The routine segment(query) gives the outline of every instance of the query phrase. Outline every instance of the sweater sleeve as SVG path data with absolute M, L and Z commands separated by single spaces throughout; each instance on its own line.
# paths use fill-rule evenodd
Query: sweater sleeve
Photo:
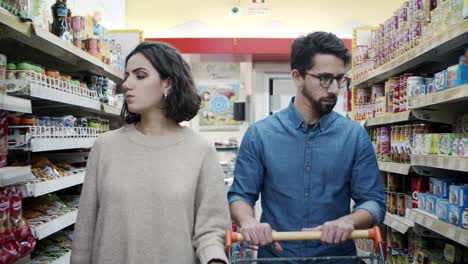
M 197 185 L 195 205 L 195 227 L 193 239 L 193 243 L 195 247 L 197 256 L 201 264 L 206 264 L 213 260 L 221 260 L 227 263 L 227 259 L 224 250 L 224 238 L 225 230 L 230 227 L 230 215 L 226 198 L 226 193 L 223 181 L 223 173 L 219 164 L 216 152 L 211 146 L 204 158 Z
M 73 238 L 71 264 L 88 264 L 92 263 L 92 254 L 95 229 L 97 218 L 98 204 L 97 185 L 99 152 L 100 152 L 99 144 L 99 140 L 97 140 L 94 145 L 89 155 L 86 170 L 85 180 L 83 186 L 79 205 L 77 221 L 75 225 L 74 240 Z

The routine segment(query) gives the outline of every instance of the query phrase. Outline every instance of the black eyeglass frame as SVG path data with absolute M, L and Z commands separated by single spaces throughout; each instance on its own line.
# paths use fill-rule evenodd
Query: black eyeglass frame
M 336 80 L 339 89 L 340 89 L 344 88 L 349 89 L 351 81 L 352 80 L 348 77 L 344 76 L 336 76 L 336 77 L 330 74 L 318 75 L 306 72 L 303 74 L 311 76 L 320 80 L 320 84 L 323 88 L 327 89 L 333 84 L 333 80 Z M 342 86 L 344 82 L 345 86 Z

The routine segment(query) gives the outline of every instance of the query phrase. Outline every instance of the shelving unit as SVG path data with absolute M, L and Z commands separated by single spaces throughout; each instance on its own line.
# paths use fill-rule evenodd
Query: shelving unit
M 103 76 L 111 79 L 118 85 L 123 82 L 123 73 L 102 62 L 97 58 L 50 33 L 30 23 L 23 23 L 19 18 L 0 7 L 0 29 L 1 35 L 0 50 L 2 54 L 6 54 L 9 62 L 29 61 L 40 64 L 46 69 L 58 70 L 62 73 L 70 76 L 83 77 L 89 74 Z M 2 85 L 8 81 L 9 89 L 13 84 L 15 88 L 6 95 L 0 95 L 0 109 L 10 111 L 22 113 L 30 113 L 41 116 L 72 115 L 82 117 L 103 117 L 114 122 L 120 114 L 120 109 L 101 103 L 96 92 L 68 84 L 64 84 L 60 87 L 56 86 L 57 82 L 45 82 L 46 76 L 38 79 L 26 78 L 2 81 Z M 34 126 L 35 132 L 31 132 L 30 137 L 24 136 L 27 143 L 20 147 L 9 146 L 14 155 L 22 156 L 20 151 L 39 152 L 72 149 L 91 148 L 99 134 L 92 129 L 85 131 L 71 128 L 71 133 L 62 128 L 52 127 L 40 127 L 51 133 L 37 133 L 38 129 Z M 30 166 L 22 168 L 0 168 L 0 186 L 18 185 L 24 197 L 37 197 L 84 183 L 85 170 L 78 170 L 62 178 L 38 182 L 32 173 Z M 36 240 L 41 240 L 75 223 L 77 215 L 77 209 L 59 216 L 46 223 L 30 227 Z M 70 264 L 71 251 L 52 262 L 54 264 Z M 31 262 L 28 255 L 27 263 Z M 76 162 L 81 163 L 87 160 Z M 52 155 L 61 155 L 57 153 Z
M 23 167 L 6 167 L 0 168 L 0 187 L 1 187 L 18 184 L 35 178 L 33 174 L 31 172 L 31 166 L 27 166 Z
M 409 97 L 410 105 L 414 108 L 421 108 L 435 106 L 441 104 L 453 103 L 464 100 L 468 100 L 468 84 L 457 87 L 451 88 L 441 91 L 424 95 L 413 97 Z
M 397 215 L 391 214 L 387 212 L 385 216 L 384 223 L 384 224 L 401 233 L 404 234 L 411 228 L 414 227 L 414 222 L 406 218 Z
M 32 111 L 31 101 L 26 99 L 18 98 L 16 97 L 3 94 L 0 94 L 0 110 L 14 111 L 18 112 L 27 113 L 31 113 Z
M 91 137 L 87 138 L 47 138 L 31 139 L 31 152 L 39 152 L 59 150 L 73 149 L 86 148 L 91 148 L 93 145 L 96 139 L 95 137 Z
M 374 84 L 384 81 L 390 77 L 397 75 L 405 71 L 410 70 L 428 61 L 442 61 L 447 55 L 451 51 L 455 48 L 466 45 L 466 39 L 468 39 L 468 21 L 466 18 L 465 20 L 440 33 L 429 40 L 425 40 L 422 44 L 414 48 L 390 62 L 376 69 L 370 73 L 364 78 L 353 82 L 352 86 L 359 88 L 369 87 Z
M 447 156 L 425 155 L 411 155 L 411 166 L 421 166 L 435 168 L 450 170 L 465 172 L 468 172 L 468 158 L 457 157 Z
M 114 106 L 111 106 L 106 104 L 102 104 L 102 110 L 103 112 L 111 115 L 120 116 L 121 110 L 122 109 Z
M 62 69 L 69 72 L 85 71 L 110 78 L 120 84 L 123 79 L 123 73 L 118 72 L 112 67 L 102 62 L 88 53 L 74 46 L 70 43 L 61 39 L 54 35 L 35 26 L 31 23 L 24 23 L 17 17 L 11 14 L 4 9 L 0 9 L 0 30 L 2 30 L 2 43 L 0 43 L 0 49 L 8 54 L 10 50 L 18 49 L 16 43 L 22 43 L 22 56 L 26 55 L 32 59 L 37 58 L 51 57 L 53 60 L 41 60 L 45 66 Z
M 439 220 L 434 216 L 424 212 L 418 209 L 412 209 L 409 218 L 418 224 L 433 231 L 466 247 L 468 247 L 468 230 L 449 224 Z
M 52 264 L 70 264 L 71 260 L 71 252 L 67 252 L 67 253 L 63 255 L 63 256 L 56 260 L 51 263 Z
M 34 235 L 36 239 L 40 240 L 65 228 L 73 224 L 75 224 L 77 217 L 78 210 L 73 210 L 73 211 L 62 215 L 57 217 L 54 219 L 46 223 L 40 225 L 34 226 L 31 227 Z
M 411 164 L 398 163 L 392 162 L 388 162 L 378 161 L 379 170 L 393 173 L 405 175 L 408 175 L 411 169 Z
M 63 177 L 58 179 L 51 180 L 47 180 L 42 182 L 36 183 L 29 183 L 22 186 L 23 197 L 37 197 L 64 189 L 84 183 L 85 173 L 84 169 L 80 169 L 82 170 L 77 170 L 72 172 L 72 174 Z

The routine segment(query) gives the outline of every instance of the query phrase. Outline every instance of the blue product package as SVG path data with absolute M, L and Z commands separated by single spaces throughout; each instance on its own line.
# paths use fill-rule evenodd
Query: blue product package
M 447 70 L 445 70 L 441 72 L 435 74 L 434 78 L 435 84 L 434 89 L 436 92 L 439 91 L 447 89 Z
M 438 197 L 434 195 L 430 194 L 427 194 L 425 198 L 425 211 L 431 214 L 436 215 L 436 200 Z
M 418 205 L 418 209 L 425 211 L 425 202 L 426 194 L 424 193 L 418 193 L 417 198 Z
M 455 86 L 460 86 L 468 83 L 468 65 L 458 65 L 458 70 L 456 79 L 454 83 Z
M 445 222 L 448 222 L 449 218 L 448 219 L 449 214 L 449 210 L 450 204 L 448 199 L 442 198 L 437 198 L 436 203 L 436 214 L 439 220 L 441 220 Z
M 464 208 L 461 208 L 454 205 L 450 205 L 449 212 L 449 223 L 456 226 L 462 227 L 463 216 L 463 212 Z
M 468 207 L 468 185 L 462 185 L 464 186 L 456 185 L 450 185 L 449 188 L 449 200 L 452 205 L 455 205 L 459 207 Z
M 454 184 L 454 181 L 450 179 L 431 178 L 430 183 L 431 188 L 433 194 L 439 197 L 443 198 L 447 198 L 449 194 L 449 186 L 452 184 Z

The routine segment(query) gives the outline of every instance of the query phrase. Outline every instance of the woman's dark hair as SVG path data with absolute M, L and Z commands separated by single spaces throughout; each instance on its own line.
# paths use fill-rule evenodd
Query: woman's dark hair
M 172 119 L 178 123 L 189 120 L 196 116 L 200 107 L 201 99 L 197 92 L 189 65 L 175 48 L 167 44 L 156 42 L 143 42 L 136 47 L 126 58 L 126 64 L 133 55 L 139 53 L 146 57 L 159 74 L 161 79 L 164 80 L 170 79 L 171 83 L 171 88 L 167 96 L 163 101 L 162 108 L 166 117 Z M 140 114 L 132 113 L 128 111 L 128 107 L 125 101 L 121 113 L 121 117 L 125 123 L 130 124 L 138 123 L 141 119 Z
M 290 55 L 291 70 L 297 69 L 304 78 L 306 70 L 314 66 L 314 56 L 317 54 L 324 54 L 333 55 L 343 60 L 345 65 L 348 65 L 350 61 L 350 57 L 348 53 L 348 49 L 344 46 L 342 40 L 332 33 L 322 32 L 309 33 L 307 36 L 302 36 L 294 40 L 291 46 L 291 57 Z

